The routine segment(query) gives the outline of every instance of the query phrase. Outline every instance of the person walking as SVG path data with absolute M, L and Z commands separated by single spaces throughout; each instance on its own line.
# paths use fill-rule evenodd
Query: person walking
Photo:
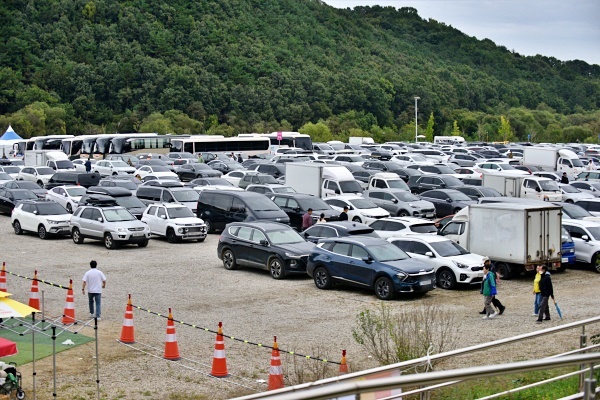
M 484 275 L 482 285 L 481 292 L 484 297 L 484 304 L 486 315 L 484 315 L 483 319 L 491 319 L 495 317 L 498 313 L 494 311 L 494 309 L 491 304 L 492 304 L 492 300 L 496 293 L 496 285 L 494 273 L 490 271 L 490 264 L 485 262 L 483 267 Z
M 241 153 L 238 153 L 238 155 L 237 162 L 241 164 L 243 161 L 243 159 Z
M 101 271 L 97 269 L 97 262 L 93 260 L 90 263 L 90 269 L 83 275 L 82 293 L 85 294 L 86 284 L 88 289 L 88 294 L 89 308 L 91 316 L 101 320 L 101 297 L 102 291 L 106 286 L 106 277 Z M 94 302 L 95 304 L 95 313 L 94 310 Z
M 567 176 L 566 172 L 563 172 L 560 182 L 560 183 L 565 184 L 569 184 L 569 180 Z
M 303 215 L 302 219 L 302 223 L 301 230 L 304 230 L 312 226 L 313 225 L 313 221 L 312 216 L 313 210 L 312 208 L 308 208 L 307 212 Z
M 497 314 L 502 315 L 504 312 L 506 307 L 503 305 L 497 297 L 497 292 L 498 282 L 495 264 L 491 263 L 488 257 L 484 262 L 484 267 L 487 263 L 489 271 L 494 275 L 494 281 L 496 285 L 496 294 L 492 296 L 492 301 L 491 299 L 492 305 L 497 309 Z M 479 313 L 481 314 L 488 314 L 484 306 L 484 310 Z
M 87 174 L 88 173 L 91 171 L 91 162 L 89 158 L 85 161 L 84 165 Z
M 541 300 L 539 308 L 537 323 L 540 324 L 544 320 L 551 320 L 549 311 L 549 307 L 548 302 L 551 297 L 554 301 L 553 287 L 550 274 L 547 270 L 547 266 L 542 264 L 541 269 L 541 273 L 540 288 Z M 543 315 L 545 318 L 541 319 Z
M 197 162 L 200 163 L 204 163 L 204 160 L 201 153 L 199 153 L 198 156 Z
M 339 218 L 340 221 L 347 221 L 349 220 L 348 213 L 348 206 L 344 206 L 343 209 L 343 210 L 340 215 Z
M 533 316 L 538 316 L 541 300 L 540 281 L 542 277 L 541 269 L 541 265 L 537 265 L 536 269 L 536 273 L 533 284 L 534 304 L 534 312 Z
M 327 222 L 325 218 L 325 214 L 323 213 L 321 213 L 318 220 L 317 220 L 316 224 L 324 223 Z

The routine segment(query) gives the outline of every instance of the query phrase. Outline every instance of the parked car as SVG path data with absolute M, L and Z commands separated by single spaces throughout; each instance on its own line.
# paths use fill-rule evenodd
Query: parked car
M 271 195 L 268 197 L 287 214 L 290 219 L 290 226 L 299 231 L 302 229 L 302 221 L 303 217 L 307 212 L 310 207 L 313 211 L 312 218 L 314 224 L 322 213 L 327 221 L 338 221 L 340 213 L 334 209 L 320 198 L 310 195 L 297 193 L 289 194 L 280 193 Z
M 579 173 L 576 178 L 577 181 L 600 181 L 600 171 L 586 171 Z
M 435 235 L 438 231 L 433 222 L 421 219 L 422 218 L 404 217 L 391 217 L 380 219 L 369 224 L 370 227 L 374 229 L 376 234 L 383 239 L 415 233 L 431 234 Z
M 10 214 L 18 202 L 22 200 L 34 200 L 39 198 L 33 192 L 27 189 L 8 189 L 0 186 L 0 213 Z
M 254 267 L 268 270 L 273 279 L 282 279 L 293 273 L 306 274 L 306 262 L 314 244 L 306 241 L 295 231 L 287 225 L 273 222 L 256 221 L 251 223 L 237 222 L 228 224 L 219 238 L 217 254 L 222 261 L 225 269 L 230 270 L 236 269 L 240 266 Z
M 441 217 L 451 214 L 455 214 L 463 208 L 469 205 L 478 203 L 465 195 L 465 194 L 454 189 L 437 189 L 424 192 L 419 196 L 424 200 L 432 202 L 436 209 L 436 216 Z
M 235 186 L 230 182 L 222 178 L 197 178 L 187 184 L 193 187 L 195 191 L 210 190 L 223 190 L 244 191 L 237 186 Z
M 598 223 L 590 221 L 568 219 L 570 220 L 563 220 L 562 225 L 569 233 L 575 245 L 575 251 L 576 261 L 591 264 L 595 271 L 600 273 L 600 226 Z
M 466 185 L 461 187 L 456 187 L 455 189 L 467 195 L 471 199 L 476 201 L 480 198 L 485 197 L 503 197 L 501 193 L 494 189 L 486 187 L 470 185 Z
M 433 222 L 436 227 L 439 233 L 440 230 L 441 231 L 446 224 L 451 221 L 454 216 L 454 214 L 450 214 L 450 215 L 440 218 L 435 219 Z
M 246 191 L 264 194 L 266 195 L 270 195 L 274 193 L 297 193 L 296 190 L 289 186 L 283 185 L 278 183 L 276 184 L 251 184 L 246 187 Z
M 175 172 L 178 176 L 181 181 L 184 182 L 190 181 L 198 178 L 209 177 L 221 177 L 222 173 L 203 163 L 187 163 L 180 165 L 175 170 Z
M 344 195 L 340 196 L 335 196 L 327 197 L 324 201 L 340 214 L 343 210 L 344 206 L 348 206 L 348 219 L 355 222 L 364 223 L 369 223 L 380 218 L 389 217 L 389 212 L 378 206 L 371 201 L 366 199 L 361 196 L 349 195 Z
M 248 172 L 250 173 L 245 174 L 243 178 L 239 182 L 238 186 L 243 189 L 252 184 L 280 184 L 273 176 L 267 174 L 259 173 L 252 173 Z
M 451 157 L 450 155 L 449 161 L 457 164 L 462 167 L 473 167 L 476 163 L 480 161 L 481 160 L 474 156 L 469 154 L 457 153 L 453 153 Z
M 397 173 L 400 177 L 400 174 L 396 171 L 404 171 L 403 166 L 393 161 L 368 160 L 363 163 L 363 167 L 366 169 L 376 170 L 386 172 Z
M 124 207 L 138 219 L 141 219 L 143 213 L 147 207 L 142 201 L 128 190 L 120 187 L 105 187 L 97 186 L 88 188 L 87 195 L 82 196 L 79 204 L 86 204 L 87 202 L 86 198 L 91 196 L 92 197 L 99 195 L 109 196 L 120 206 Z
M 18 174 L 16 180 L 22 180 L 34 182 L 44 189 L 49 180 L 55 173 L 54 169 L 47 167 L 24 167 Z
M 97 202 L 91 201 L 86 205 L 82 205 L 76 209 L 70 220 L 70 228 L 73 241 L 77 244 L 82 244 L 85 238 L 96 240 L 102 240 L 107 249 L 114 249 L 123 244 L 136 244 L 140 247 L 147 247 L 150 237 L 150 231 L 147 225 L 139 220 L 123 207 L 117 205 L 115 201 L 105 202 Z
M 425 293 L 435 288 L 435 276 L 434 269 L 420 260 L 411 259 L 407 254 L 392 244 L 382 239 L 367 237 L 353 237 L 347 238 L 325 239 L 317 244 L 309 256 L 307 270 L 308 275 L 312 277 L 318 289 L 329 289 L 335 284 L 345 284 L 374 290 L 376 296 L 382 300 L 392 300 L 397 293 Z
M 21 169 L 19 166 L 11 165 L 0 165 L 0 172 L 3 172 L 9 174 L 12 178 L 12 179 L 16 180 Z
M 537 172 L 533 172 L 532 175 L 540 177 L 547 178 L 551 179 L 557 182 L 560 182 L 561 180 L 561 176 L 558 174 L 553 172 L 541 171 L 535 171 Z
M 250 169 L 254 170 L 261 173 L 270 175 L 277 179 L 281 177 L 285 176 L 285 164 L 277 164 L 268 163 L 264 164 L 257 164 L 253 165 Z
M 181 204 L 189 208 L 195 214 L 196 210 L 199 194 L 196 190 L 187 186 L 182 186 L 176 182 L 171 182 L 169 183 L 165 183 L 153 185 L 143 185 L 138 188 L 136 194 L 137 198 L 147 205 L 158 203 L 170 203 Z
M 137 169 L 140 161 L 140 159 L 134 155 L 126 154 L 110 154 L 106 156 L 105 160 L 120 160 Z
M 134 172 L 134 176 L 141 180 L 143 180 L 146 176 L 150 175 L 158 177 L 173 177 L 179 179 L 177 175 L 173 172 L 164 166 L 148 165 L 140 165 L 138 169 Z
M 161 167 L 165 168 L 174 173 L 175 170 L 173 161 L 169 159 L 166 156 L 160 155 L 164 158 L 160 159 L 156 158 L 151 159 L 147 158 L 142 158 L 138 161 L 138 165 L 135 167 L 139 169 L 141 166 Z M 142 157 L 144 156 L 139 156 Z
M 66 235 L 70 234 L 69 223 L 71 216 L 65 208 L 53 201 L 36 199 L 34 200 L 23 200 L 18 203 L 11 214 L 11 221 L 15 234 L 20 235 L 24 232 L 36 232 L 41 239 L 47 239 L 51 236 L 60 235 Z
M 106 187 L 111 188 L 115 187 L 125 189 L 129 191 L 133 194 L 137 191 L 138 185 L 130 180 L 120 179 L 101 179 L 96 187 Z
M 42 188 L 37 184 L 33 182 L 29 181 L 10 181 L 0 186 L 6 189 L 27 189 L 31 191 L 36 194 L 38 198 L 45 198 L 46 192 L 47 194 L 47 189 Z
M 220 191 L 208 190 L 200 191 L 197 208 L 197 216 L 205 222 L 209 233 L 224 229 L 227 224 L 233 222 L 247 222 L 263 220 L 289 224 L 289 217 L 271 200 L 261 194 L 243 191 L 234 191 L 226 190 Z
M 514 175 L 529 175 L 528 171 L 523 171 L 515 168 L 507 162 L 499 162 L 484 161 L 475 164 L 474 168 L 480 172 L 493 173 L 498 173 Z
M 207 166 L 209 166 L 213 169 L 219 171 L 223 174 L 226 174 L 231 171 L 245 169 L 240 164 L 234 161 L 228 161 L 215 160 L 208 162 Z
M 595 199 L 588 199 L 576 200 L 575 205 L 580 207 L 587 211 L 588 212 L 593 216 L 600 216 L 600 199 L 599 199 L 593 198 Z
M 600 182 L 592 181 L 574 181 L 569 184 L 574 187 L 583 192 L 591 194 L 595 197 L 600 197 Z
M 189 208 L 182 205 L 176 204 L 163 203 L 150 205 L 144 212 L 141 218 L 142 222 L 146 223 L 150 229 L 151 234 L 166 237 L 169 243 L 175 243 L 184 240 L 197 240 L 202 243 L 205 239 L 207 234 L 206 226 L 202 220 L 196 217 Z
M 418 194 L 429 190 L 436 189 L 456 188 L 457 187 L 464 186 L 464 183 L 455 177 L 446 175 L 423 175 L 416 177 L 411 177 L 408 182 L 408 185 L 412 193 Z
M 125 162 L 120 160 L 103 160 L 97 161 L 93 166 L 91 170 L 97 173 L 102 177 L 113 175 L 118 175 L 133 174 L 136 169 Z
M 368 191 L 363 192 L 362 196 L 368 199 L 377 205 L 390 213 L 390 215 L 403 217 L 407 216 L 411 216 L 419 218 L 433 218 L 435 215 L 435 208 L 433 203 L 423 200 L 411 193 L 403 190 L 387 189 L 373 189 Z
M 96 173 L 83 173 L 72 171 L 74 172 L 58 172 L 52 175 L 45 185 L 45 188 L 49 190 L 55 187 L 60 186 L 70 185 L 75 186 L 81 186 L 86 188 L 92 186 L 96 186 L 100 179 L 100 175 Z
M 561 191 L 562 195 L 562 201 L 569 203 L 573 203 L 580 200 L 591 199 L 595 199 L 595 196 L 589 193 L 585 192 L 585 193 L 581 191 L 575 187 L 569 184 L 557 183 Z
M 482 173 L 478 171 L 471 167 L 459 167 L 454 170 L 454 173 L 458 175 L 459 179 L 472 178 L 480 178 L 482 177 Z
M 169 152 L 171 153 L 167 153 L 167 158 L 168 158 L 174 162 L 174 165 L 184 165 L 187 163 L 197 163 L 198 157 L 193 155 L 193 154 L 185 152 Z
M 435 269 L 437 286 L 446 289 L 452 289 L 456 288 L 457 284 L 468 284 L 472 285 L 481 283 L 483 276 L 483 264 L 486 259 L 484 256 L 471 253 L 454 242 L 441 236 L 433 235 L 409 235 L 402 237 L 396 237 L 388 239 L 389 242 L 395 245 L 413 258 L 418 259 L 428 264 Z
M 367 225 L 361 223 L 349 221 L 336 221 L 332 222 L 318 223 L 305 230 L 300 234 L 307 240 L 316 243 L 321 239 L 354 236 L 361 235 L 359 236 L 379 237 L 372 228 Z
M 51 200 L 61 205 L 68 213 L 72 213 L 78 207 L 80 199 L 86 193 L 86 189 L 81 186 L 75 186 L 67 185 L 65 186 L 58 186 L 51 189 L 46 193 L 46 199 Z

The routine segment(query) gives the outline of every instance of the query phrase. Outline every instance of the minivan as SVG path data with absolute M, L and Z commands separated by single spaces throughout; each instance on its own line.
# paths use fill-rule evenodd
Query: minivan
M 184 187 L 179 184 L 173 186 L 168 183 L 163 186 L 148 186 L 142 185 L 138 187 L 136 195 L 144 204 L 148 205 L 156 203 L 175 203 L 182 204 L 189 208 L 192 212 L 196 213 L 196 209 L 198 198 L 198 192 L 189 187 Z
M 252 192 L 238 191 L 201 191 L 197 206 L 197 216 L 205 222 L 209 233 L 224 229 L 226 224 L 233 222 L 252 221 L 258 220 L 279 222 L 289 225 L 290 220 L 286 213 L 279 208 L 274 202 L 262 194 Z
M 91 186 L 97 186 L 101 178 L 99 174 L 95 173 L 64 172 L 58 172 L 51 176 L 45 186 L 46 189 L 51 189 L 57 186 L 70 185 L 75 185 L 82 186 L 88 188 Z

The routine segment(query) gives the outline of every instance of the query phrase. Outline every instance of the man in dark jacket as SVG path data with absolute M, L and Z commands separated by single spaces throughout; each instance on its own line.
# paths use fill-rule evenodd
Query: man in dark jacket
M 89 158 L 85 161 L 84 165 L 87 174 L 88 173 L 91 171 L 91 162 Z
M 349 217 L 348 216 L 348 206 L 344 206 L 343 210 L 339 217 L 339 220 L 342 221 L 348 221 Z
M 553 288 L 550 273 L 548 273 L 546 265 L 541 265 L 541 271 L 542 277 L 540 281 L 540 291 L 542 299 L 540 305 L 537 323 L 542 323 L 543 320 L 550 320 L 549 307 L 548 302 L 550 297 L 554 300 Z M 542 321 L 542 315 L 545 315 L 545 317 Z
M 565 184 L 569 184 L 569 180 L 567 176 L 566 172 L 563 172 L 560 183 Z

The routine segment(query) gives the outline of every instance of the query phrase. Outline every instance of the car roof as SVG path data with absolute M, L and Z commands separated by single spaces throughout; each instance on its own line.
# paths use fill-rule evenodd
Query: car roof
M 586 220 L 567 219 L 563 219 L 561 223 L 571 225 L 576 225 L 584 227 L 596 227 L 600 226 L 598 222 Z
M 283 227 L 291 229 L 288 225 L 276 222 L 266 221 L 254 221 L 249 223 L 243 222 L 235 222 L 229 223 L 226 227 L 238 226 L 242 226 L 255 228 L 259 228 L 265 231 L 279 230 Z
M 380 221 L 394 221 L 399 222 L 397 221 L 404 222 L 410 224 L 433 224 L 433 222 L 432 221 L 419 218 L 411 217 L 387 217 L 385 218 L 381 218 L 377 220 Z
M 418 240 L 423 241 L 429 243 L 449 241 L 451 240 L 443 236 L 427 234 L 417 233 L 410 233 L 404 235 L 391 238 L 387 241 L 404 240 Z
M 323 239 L 320 241 L 325 242 L 340 242 L 360 244 L 366 246 L 382 244 L 386 244 L 390 243 L 383 239 L 376 237 L 378 238 L 367 236 L 350 236 L 348 237 L 342 237 Z
M 182 204 L 172 203 L 166 203 L 162 202 L 164 203 L 152 204 L 149 206 L 163 206 L 167 208 L 188 208 L 188 207 Z
M 359 195 L 339 195 L 337 196 L 329 196 L 323 199 L 324 200 L 332 199 L 343 200 L 365 199 L 365 198 Z
M 123 197 L 124 196 L 133 196 L 130 190 L 120 187 L 93 186 L 87 189 L 87 194 L 107 194 L 111 196 Z
M 366 224 L 359 223 L 352 221 L 330 221 L 332 222 L 327 222 L 312 226 L 327 226 L 339 229 L 343 229 L 349 231 L 369 229 L 374 229 Z
M 273 193 L 272 196 L 275 197 L 281 197 L 299 199 L 304 199 L 309 198 L 313 199 L 318 197 L 315 196 L 310 194 L 296 193 Z M 282 187 L 284 187 L 284 185 L 272 184 L 268 185 L 259 185 L 261 186 Z M 258 185 L 250 185 L 253 186 L 260 186 Z

